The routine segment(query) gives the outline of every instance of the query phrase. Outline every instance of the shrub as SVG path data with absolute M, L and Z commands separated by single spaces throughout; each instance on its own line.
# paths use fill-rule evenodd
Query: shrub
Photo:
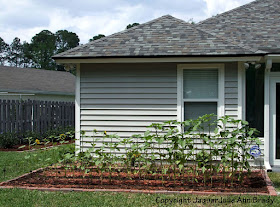
M 17 138 L 18 134 L 14 133 L 3 133 L 1 134 L 0 135 L 0 147 L 3 148 L 7 149 L 8 148 L 12 148 L 14 145 L 19 144 L 19 139 Z
M 0 134 L 0 147 L 5 149 L 10 148 L 18 144 L 28 144 L 28 139 L 25 139 L 28 137 L 33 139 L 31 140 L 35 140 L 37 139 L 41 142 L 43 142 L 45 138 L 49 138 L 51 136 L 55 137 L 53 141 L 57 142 L 60 141 L 61 135 L 63 135 L 64 140 L 70 140 L 74 139 L 75 134 L 75 130 L 74 127 L 67 127 L 63 128 L 62 127 L 55 129 L 46 131 L 45 133 L 41 134 L 37 132 L 29 131 L 27 131 L 23 133 L 17 133 L 13 132 L 5 133 Z

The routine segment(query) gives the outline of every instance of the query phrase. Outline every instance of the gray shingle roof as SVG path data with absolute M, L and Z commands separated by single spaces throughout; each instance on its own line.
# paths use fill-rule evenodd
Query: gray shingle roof
M 69 95 L 72 94 L 74 95 L 75 89 L 75 76 L 68 72 L 56 71 L 45 70 L 41 69 L 25 68 L 18 68 L 14 67 L 0 66 L 0 91 L 11 91 L 15 92 L 22 91 L 33 91 L 40 92 L 48 94 L 52 94 L 52 93 Z
M 166 15 L 151 21 L 132 28 L 83 45 L 77 47 L 54 56 L 54 59 L 65 58 L 80 58 L 103 57 L 124 57 L 129 56 L 133 57 L 142 56 L 172 56 L 217 55 L 239 55 L 250 54 L 263 51 L 254 50 L 249 47 L 242 44 L 232 42 L 223 37 L 219 37 L 196 27 L 182 20 Z
M 249 46 L 255 50 L 263 50 L 268 52 L 275 53 L 280 52 L 280 0 L 258 0 L 221 14 L 203 21 L 198 24 L 197 27 L 198 28 L 205 30 L 219 36 L 223 36 L 232 41 L 236 41 Z

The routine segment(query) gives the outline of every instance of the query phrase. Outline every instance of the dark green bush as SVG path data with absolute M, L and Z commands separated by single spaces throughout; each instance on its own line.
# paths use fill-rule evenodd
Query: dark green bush
M 75 132 L 75 128 L 73 127 L 64 127 L 66 128 L 58 127 L 60 128 L 52 129 L 51 129 L 42 134 L 40 138 L 41 142 L 44 138 L 47 138 L 51 136 L 57 137 L 55 139 L 55 141 L 59 141 L 59 139 L 60 135 L 64 134 L 65 136 L 65 140 L 70 140 L 74 139 Z
M 16 137 L 19 136 L 15 133 L 3 133 L 1 134 L 0 135 L 0 147 L 3 148 L 8 149 L 6 148 L 11 148 L 15 145 L 19 144 L 19 139 Z
M 61 127 L 56 129 L 46 131 L 45 133 L 41 134 L 37 132 L 29 131 L 27 131 L 23 133 L 14 133 L 16 132 L 2 133 L 0 135 L 0 147 L 5 149 L 10 148 L 18 144 L 28 144 L 28 140 L 26 139 L 27 137 L 31 138 L 31 136 L 33 141 L 37 139 L 41 141 L 39 142 L 43 142 L 45 138 L 50 138 L 48 137 L 53 136 L 55 142 L 60 141 L 60 138 L 62 134 L 65 139 L 66 140 L 70 140 L 74 139 L 75 131 L 74 127 L 67 127 L 63 128 Z

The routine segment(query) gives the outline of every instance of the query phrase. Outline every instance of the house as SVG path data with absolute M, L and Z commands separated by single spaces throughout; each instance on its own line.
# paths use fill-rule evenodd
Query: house
M 117 133 L 122 137 L 126 137 L 132 134 L 144 132 L 150 123 L 174 119 L 181 121 L 187 118 L 193 118 L 206 113 L 214 113 L 219 116 L 228 115 L 235 118 L 247 120 L 261 132 L 260 137 L 264 144 L 264 163 L 267 170 L 274 166 L 280 165 L 280 132 L 279 128 L 280 120 L 280 23 L 280 0 L 258 0 L 248 4 L 208 19 L 197 24 L 193 25 L 169 15 L 163 16 L 143 24 L 72 49 L 54 56 L 56 62 L 68 66 L 77 65 L 76 90 L 76 127 L 78 140 L 80 130 L 85 130 L 87 135 L 91 135 L 93 129 L 110 133 Z M 85 149 L 89 144 L 85 143 L 80 146 Z M 76 145 L 81 145 L 79 139 Z
M 41 69 L 27 68 L 21 68 L 4 66 L 0 66 L 0 99 L 7 100 L 28 100 L 55 101 L 74 102 L 75 98 L 75 76 L 68 72 L 56 71 L 45 70 Z

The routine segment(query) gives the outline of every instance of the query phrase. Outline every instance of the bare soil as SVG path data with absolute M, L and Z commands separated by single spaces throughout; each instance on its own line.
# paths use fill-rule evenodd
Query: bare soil
M 250 175 L 246 172 L 244 172 L 244 178 L 242 182 L 238 181 L 238 176 L 234 175 L 233 183 L 231 183 L 231 178 L 227 178 L 227 182 L 223 183 L 223 173 L 218 173 L 212 177 L 212 183 L 210 177 L 205 177 L 206 181 L 204 185 L 204 176 L 200 175 L 195 177 L 190 174 L 181 175 L 176 172 L 175 179 L 173 173 L 165 175 L 155 173 L 144 176 L 143 174 L 128 172 L 124 169 L 117 172 L 111 172 L 113 173 L 105 172 L 101 173 L 96 171 L 96 168 L 90 168 L 90 172 L 86 174 L 82 171 L 78 169 L 52 168 L 49 168 L 44 170 L 40 170 L 35 173 L 33 173 L 15 180 L 10 181 L 0 185 L 11 186 L 40 187 L 65 188 L 103 189 L 120 189 L 143 190 L 157 190 L 180 191 L 195 191 L 218 192 L 235 192 L 239 193 L 249 192 L 268 193 L 264 176 L 260 171 L 253 171 Z

